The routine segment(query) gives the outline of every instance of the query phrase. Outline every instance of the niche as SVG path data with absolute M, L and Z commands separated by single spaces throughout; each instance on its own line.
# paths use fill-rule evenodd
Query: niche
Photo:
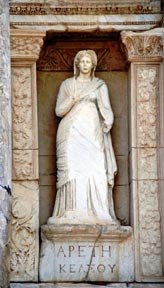
M 79 50 L 86 49 L 93 49 L 97 53 L 98 59 L 98 63 L 96 72 L 96 76 L 105 80 L 108 86 L 111 104 L 114 114 L 114 124 L 112 130 L 112 139 L 118 167 L 118 172 L 115 181 L 115 185 L 113 193 L 116 216 L 120 221 L 122 225 L 129 225 L 130 220 L 129 217 L 130 212 L 129 189 L 128 160 L 128 107 L 127 78 L 127 68 L 125 58 L 121 50 L 119 41 L 120 37 L 119 33 L 114 32 L 112 33 L 62 33 L 48 32 L 37 65 L 37 79 L 38 101 L 38 113 L 39 153 L 39 174 L 40 196 L 40 225 L 45 224 L 47 220 L 52 214 L 56 192 L 56 132 L 60 119 L 56 117 L 54 110 L 59 87 L 62 81 L 67 78 L 73 76 L 73 60 L 75 55 Z

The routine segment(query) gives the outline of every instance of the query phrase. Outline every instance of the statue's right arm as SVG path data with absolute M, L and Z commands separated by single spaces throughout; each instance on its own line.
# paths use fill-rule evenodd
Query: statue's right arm
M 56 106 L 55 111 L 56 115 L 59 117 L 64 117 L 71 109 L 74 104 L 74 101 L 72 96 L 70 92 L 69 94 L 69 89 L 67 89 L 66 81 L 65 81 L 61 84 L 57 98 Z

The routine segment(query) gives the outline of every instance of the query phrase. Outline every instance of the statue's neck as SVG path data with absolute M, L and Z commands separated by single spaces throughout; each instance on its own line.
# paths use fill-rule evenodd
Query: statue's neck
M 80 74 L 77 78 L 78 81 L 81 82 L 90 82 L 91 80 L 91 78 L 90 73 L 88 74 Z

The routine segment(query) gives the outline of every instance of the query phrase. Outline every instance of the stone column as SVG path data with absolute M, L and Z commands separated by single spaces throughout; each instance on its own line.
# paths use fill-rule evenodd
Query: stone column
M 9 230 L 10 208 L 11 176 L 11 113 L 10 72 L 10 51 L 9 28 L 9 13 L 8 0 L 2 0 L 0 3 L 0 287 L 4 288 L 8 287 L 9 281 L 9 255 L 8 242 Z
M 11 30 L 11 44 L 12 76 L 11 74 L 12 82 L 12 128 L 13 132 L 12 137 L 13 173 L 12 171 L 13 185 L 12 215 L 11 232 L 11 281 L 38 281 L 38 263 L 39 241 L 39 236 L 38 232 L 39 226 L 39 220 L 38 216 L 39 212 L 39 195 L 38 172 L 38 146 L 37 113 L 37 101 L 36 78 L 36 62 L 39 56 L 40 50 L 43 43 L 43 37 L 45 33 L 38 31 Z
M 130 93 L 129 97 L 130 141 L 130 154 L 131 179 L 132 219 L 134 228 L 135 244 L 135 269 L 136 281 L 155 282 L 164 281 L 162 267 L 162 226 L 164 221 L 160 204 L 164 198 L 162 200 L 162 192 L 161 185 L 164 179 L 163 166 L 164 146 L 163 116 L 164 99 L 163 90 L 159 87 L 163 84 L 162 76 L 163 66 L 162 62 L 163 58 L 163 41 L 162 34 L 164 30 L 160 28 L 141 33 L 126 32 L 122 32 L 122 41 L 126 47 L 127 57 L 130 64 L 129 75 Z

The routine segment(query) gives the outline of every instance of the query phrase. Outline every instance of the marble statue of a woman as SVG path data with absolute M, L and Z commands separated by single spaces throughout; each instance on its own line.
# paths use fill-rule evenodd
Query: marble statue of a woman
M 114 211 L 113 204 L 112 190 L 114 182 L 114 178 L 117 168 L 111 140 L 110 130 L 113 123 L 113 115 L 109 99 L 107 87 L 103 80 L 95 77 L 94 74 L 97 63 L 97 56 L 93 50 L 82 50 L 77 53 L 74 62 L 74 77 L 67 79 L 62 83 L 57 98 L 56 111 L 56 115 L 62 118 L 58 128 L 57 137 L 57 195 L 53 215 L 48 219 L 48 224 L 70 224 L 74 223 L 85 224 L 115 225 L 117 222 Z

